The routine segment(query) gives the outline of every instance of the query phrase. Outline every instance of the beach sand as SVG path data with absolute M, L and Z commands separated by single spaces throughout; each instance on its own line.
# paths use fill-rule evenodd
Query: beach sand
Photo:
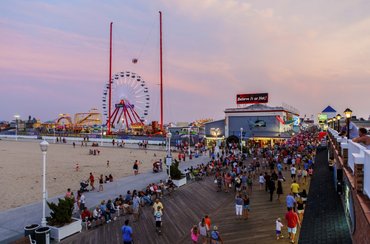
M 56 144 L 50 143 L 47 154 L 46 183 L 49 198 L 65 193 L 67 188 L 76 191 L 79 189 L 81 180 L 87 180 L 91 171 L 95 178 L 95 187 L 98 188 L 98 178 L 100 174 L 107 175 L 112 174 L 115 180 L 126 176 L 133 175 L 132 165 L 136 159 L 142 162 L 139 166 L 139 172 L 146 172 L 152 169 L 153 162 L 165 157 L 164 149 L 160 151 L 136 149 L 105 147 L 91 148 L 93 147 L 81 147 L 79 143 L 75 148 L 69 144 Z M 0 181 L 0 211 L 36 202 L 41 201 L 42 197 L 42 155 L 39 145 L 40 141 L 21 142 L 0 140 L 0 170 L 1 174 Z M 89 149 L 100 149 L 100 156 L 89 155 Z M 80 170 L 76 173 L 75 169 L 76 163 L 79 163 Z M 110 167 L 107 169 L 107 160 L 110 160 Z

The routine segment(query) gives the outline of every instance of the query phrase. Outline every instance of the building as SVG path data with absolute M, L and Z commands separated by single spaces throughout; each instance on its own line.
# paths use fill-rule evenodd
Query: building
M 298 128 L 299 122 L 299 112 L 294 108 L 287 106 L 281 106 L 273 107 L 262 104 L 253 104 L 246 107 L 230 108 L 224 110 L 225 115 L 224 119 L 211 122 L 205 124 L 205 132 L 207 141 L 219 141 L 225 139 L 229 141 L 239 142 L 240 138 L 243 140 L 252 140 L 261 142 L 263 144 L 272 144 L 276 141 L 284 140 L 291 137 L 294 132 L 294 128 Z

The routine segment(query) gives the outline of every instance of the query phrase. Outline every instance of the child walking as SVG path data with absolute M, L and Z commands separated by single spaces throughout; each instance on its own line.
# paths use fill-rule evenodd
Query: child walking
M 279 240 L 279 239 L 284 237 L 281 233 L 281 229 L 284 225 L 281 223 L 281 219 L 279 218 L 277 218 L 276 223 L 276 239 Z

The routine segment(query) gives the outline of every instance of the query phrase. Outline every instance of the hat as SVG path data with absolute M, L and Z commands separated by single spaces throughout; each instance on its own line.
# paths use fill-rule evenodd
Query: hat
M 277 217 L 277 221 L 281 221 L 281 220 L 280 216 L 278 219 Z
M 215 225 L 213 228 L 213 230 L 217 231 L 218 229 L 219 228 Z

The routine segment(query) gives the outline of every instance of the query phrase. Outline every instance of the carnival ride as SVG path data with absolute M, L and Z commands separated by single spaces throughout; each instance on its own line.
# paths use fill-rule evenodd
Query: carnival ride
M 83 130 L 87 130 L 94 129 L 97 127 L 101 127 L 102 123 L 102 116 L 100 112 L 96 109 L 92 109 L 88 112 L 76 113 L 74 116 L 74 123 L 71 116 L 71 115 L 64 113 L 59 114 L 57 119 L 56 119 L 54 123 L 49 123 L 47 127 L 54 128 L 58 131 L 65 131 L 82 132 Z
M 140 129 L 144 127 L 144 122 L 150 107 L 150 98 L 147 85 L 144 79 L 139 75 L 133 72 L 127 71 L 123 71 L 112 76 L 111 85 L 111 100 L 113 111 L 109 117 L 109 81 L 104 87 L 102 101 L 103 114 L 107 119 L 106 126 L 110 121 L 110 126 L 115 132 L 127 130 Z

